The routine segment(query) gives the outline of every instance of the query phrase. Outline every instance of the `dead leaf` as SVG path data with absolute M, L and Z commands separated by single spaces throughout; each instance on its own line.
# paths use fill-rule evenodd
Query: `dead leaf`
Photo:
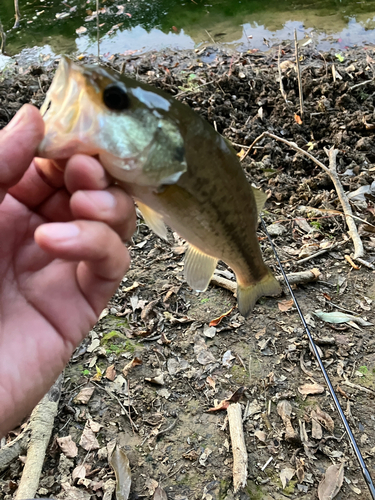
M 142 365 L 143 361 L 139 358 L 138 357 L 134 357 L 131 362 L 130 362 L 126 365 L 122 371 L 122 372 L 124 376 L 127 376 L 129 372 L 130 371 L 135 367 L 141 365 Z
M 320 394 L 323 393 L 325 389 L 325 387 L 315 383 L 313 384 L 305 384 L 297 389 L 302 395 L 316 394 Z
M 65 437 L 59 438 L 57 438 L 57 442 L 62 451 L 67 458 L 72 458 L 76 457 L 78 453 L 78 449 L 76 444 L 72 439 L 70 435 Z
M 300 440 L 292 425 L 291 420 L 292 406 L 288 401 L 284 400 L 278 403 L 277 409 L 278 413 L 282 419 L 285 427 L 285 439 L 290 442 L 299 442 Z
M 116 375 L 115 364 L 108 366 L 105 373 L 105 377 L 109 380 L 112 381 L 115 379 Z
M 198 452 L 197 451 L 193 449 L 194 450 L 190 450 L 188 453 L 184 453 L 182 454 L 183 458 L 187 459 L 191 461 L 196 461 L 199 457 L 200 456 Z
M 77 466 L 76 466 L 72 473 L 72 478 L 74 482 L 77 479 L 84 479 L 86 476 L 86 469 L 84 465 L 82 464 Z
M 148 491 L 149 496 L 152 496 L 158 486 L 158 482 L 155 480 L 151 478 L 147 477 L 145 480 L 145 482 L 144 486 Z
M 103 425 L 90 419 L 88 422 L 89 422 L 89 425 L 92 431 L 95 433 L 99 432 Z
M 153 498 L 153 500 L 168 500 L 167 494 L 166 494 L 165 490 L 158 486 L 155 491 Z
M 95 450 L 100 448 L 99 444 L 96 438 L 94 433 L 91 429 L 89 425 L 89 422 L 86 422 L 86 424 L 80 440 L 80 446 L 86 450 L 86 451 L 90 451 Z
M 76 29 L 76 33 L 79 34 L 79 35 L 87 32 L 87 28 L 83 26 L 80 27 Z
M 229 407 L 230 403 L 228 400 L 222 400 L 218 405 L 214 407 L 207 410 L 207 412 L 213 412 L 222 410 L 226 410 Z
M 125 452 L 117 445 L 116 446 L 109 458 L 109 464 L 113 469 L 115 473 L 116 477 L 116 500 L 127 500 L 129 496 L 131 484 L 131 472 L 128 458 Z
M 321 410 L 319 406 L 318 405 L 315 411 L 316 418 L 318 419 L 319 423 L 323 425 L 329 432 L 333 432 L 334 430 L 334 422 L 331 417 L 327 413 L 322 410 Z
M 90 385 L 90 386 L 83 387 L 79 393 L 74 399 L 74 403 L 79 404 L 87 404 L 89 401 L 95 389 L 95 387 L 94 387 Z
M 124 287 L 122 290 L 123 293 L 126 293 L 131 291 L 139 287 L 140 285 L 141 284 L 136 281 L 132 284 L 132 285 L 128 287 Z
M 258 440 L 264 443 L 266 440 L 267 436 L 265 432 L 260 430 L 258 430 L 254 432 L 254 436 L 257 437 Z
M 224 313 L 220 316 L 211 321 L 210 321 L 209 325 L 210 327 L 214 327 L 216 326 L 221 322 L 223 318 L 228 316 L 236 307 L 237 306 L 233 306 L 231 309 Z
M 288 484 L 295 474 L 295 470 L 290 468 L 286 468 L 280 471 L 280 479 L 282 484 L 282 488 L 285 489 Z
M 319 500 L 331 500 L 337 495 L 340 490 L 343 483 L 344 475 L 344 463 L 335 465 L 331 465 L 326 471 L 325 475 L 323 479 L 319 484 L 318 489 L 318 494 Z
M 289 299 L 291 300 L 287 300 L 279 301 L 278 303 L 278 307 L 281 312 L 285 312 L 290 310 L 293 307 L 294 303 L 293 299 Z
M 321 425 L 320 424 L 315 410 L 312 410 L 311 413 L 312 433 L 312 438 L 319 440 L 322 439 L 323 434 Z
M 236 390 L 228 399 L 229 402 L 231 403 L 235 403 L 239 402 L 242 397 L 244 392 L 246 388 L 242 386 Z
M 154 377 L 149 377 L 145 378 L 145 381 L 158 385 L 164 385 L 164 375 L 165 374 L 161 373 L 160 374 Z
M 216 386 L 215 380 L 212 377 L 208 376 L 206 379 L 206 381 L 214 390 Z

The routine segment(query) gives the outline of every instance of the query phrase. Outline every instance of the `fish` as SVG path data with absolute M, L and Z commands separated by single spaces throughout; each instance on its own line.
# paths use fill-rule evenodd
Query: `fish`
M 281 286 L 264 262 L 256 233 L 259 214 L 265 203 L 266 195 L 249 184 L 236 154 L 229 143 L 211 125 L 185 104 L 180 102 L 160 89 L 118 73 L 104 66 L 78 64 L 66 57 L 62 57 L 41 109 L 45 125 L 45 135 L 38 149 L 38 156 L 55 160 L 68 158 L 77 153 L 97 156 L 103 166 L 119 186 L 134 198 L 147 224 L 159 237 L 167 239 L 167 225 L 189 243 L 184 260 L 184 278 L 195 291 L 206 291 L 219 260 L 226 263 L 236 274 L 238 310 L 247 318 L 259 297 L 280 295 Z

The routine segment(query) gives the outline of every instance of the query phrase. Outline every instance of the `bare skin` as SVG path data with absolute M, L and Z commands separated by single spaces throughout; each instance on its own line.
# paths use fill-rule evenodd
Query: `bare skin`
M 112 186 L 101 165 L 93 158 L 78 154 L 68 160 L 62 171 L 49 160 L 35 158 L 35 152 L 44 134 L 44 124 L 38 109 L 26 104 L 7 127 L 0 131 L 0 437 L 16 426 L 33 408 L 48 390 L 68 361 L 73 351 L 92 327 L 129 267 L 130 257 L 123 242 L 129 239 L 135 228 L 135 213 L 132 199 L 117 187 Z

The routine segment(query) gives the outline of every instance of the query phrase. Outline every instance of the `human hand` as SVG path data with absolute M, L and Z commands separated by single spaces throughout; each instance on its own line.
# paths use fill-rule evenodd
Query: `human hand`
M 34 158 L 37 147 L 43 137 L 44 124 L 38 109 L 26 104 L 0 133 L 0 437 L 20 422 L 42 398 L 61 372 L 74 350 L 97 320 L 98 316 L 118 286 L 130 263 L 129 254 L 122 241 L 129 239 L 135 227 L 135 212 L 132 199 L 117 187 L 112 186 L 101 165 L 93 158 L 78 154 L 68 160 L 62 173 L 50 160 Z

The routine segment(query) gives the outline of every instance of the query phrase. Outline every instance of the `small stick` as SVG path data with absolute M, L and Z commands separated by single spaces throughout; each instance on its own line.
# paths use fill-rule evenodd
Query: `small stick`
M 278 68 L 280 87 L 280 91 L 282 96 L 287 104 L 288 104 L 287 97 L 284 88 L 282 80 L 282 76 L 280 64 L 281 49 L 281 45 L 279 45 L 278 58 Z
M 302 118 L 304 110 L 303 102 L 302 83 L 301 78 L 301 74 L 299 58 L 299 52 L 297 39 L 297 35 L 296 28 L 294 32 L 295 48 L 296 59 L 297 75 L 299 91 L 300 110 L 301 118 Z
M 6 34 L 4 31 L 3 26 L 0 19 L 0 38 L 1 36 L 0 53 L 3 54 L 4 54 L 5 50 Z
M 248 458 L 244 436 L 242 417 L 242 412 L 240 403 L 230 404 L 227 410 L 231 440 L 232 445 L 233 463 L 233 475 L 234 493 L 236 494 L 240 489 L 245 487 L 247 483 L 248 465 Z
M 287 275 L 289 281 L 292 285 L 303 284 L 310 282 L 316 281 L 319 279 L 320 273 L 319 269 L 313 268 L 315 269 L 295 273 L 291 273 Z M 218 286 L 224 288 L 230 291 L 234 294 L 236 294 L 237 287 L 236 282 L 227 279 L 223 277 L 217 275 L 213 275 L 210 284 Z M 284 279 L 281 277 L 276 277 L 280 282 Z
M 19 484 L 15 499 L 20 500 L 27 498 L 34 498 L 38 488 L 46 451 L 52 431 L 55 418 L 57 414 L 60 397 L 63 378 L 62 373 L 57 380 L 33 411 L 30 418 L 30 441 L 28 444 L 27 457 L 26 461 Z
M 336 158 L 339 151 L 332 147 L 328 150 L 324 149 L 329 159 L 329 173 L 338 195 L 345 217 L 347 225 L 349 230 L 348 233 L 352 240 L 354 245 L 354 252 L 353 259 L 362 258 L 364 254 L 364 250 L 362 242 L 359 236 L 357 228 L 353 218 L 352 210 L 337 173 L 336 166 Z
M 96 0 L 96 10 L 97 32 L 97 54 L 98 64 L 100 61 L 100 43 L 99 24 L 99 0 Z
M 14 0 L 15 16 L 15 23 L 13 27 L 14 28 L 18 28 L 19 26 L 21 17 L 19 8 L 19 4 L 18 0 Z

